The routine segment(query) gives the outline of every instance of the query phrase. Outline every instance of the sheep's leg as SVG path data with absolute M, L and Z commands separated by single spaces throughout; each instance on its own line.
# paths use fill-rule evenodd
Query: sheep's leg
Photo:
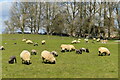
M 44 63 L 45 58 L 43 56 L 42 59 L 43 60 L 42 63 Z

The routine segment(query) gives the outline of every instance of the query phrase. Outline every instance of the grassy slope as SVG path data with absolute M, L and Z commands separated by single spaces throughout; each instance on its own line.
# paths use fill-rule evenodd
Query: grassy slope
M 81 43 L 77 44 L 73 44 L 76 48 L 87 47 L 90 49 L 90 54 L 84 53 L 81 55 L 75 54 L 75 52 L 71 52 L 61 53 L 60 50 L 60 46 L 62 43 L 67 44 L 69 44 L 73 39 L 74 38 L 64 37 L 53 36 L 41 35 L 23 35 L 25 36 L 18 34 L 11 35 L 9 34 L 4 34 L 2 43 L 8 43 L 2 45 L 7 49 L 4 51 L 2 51 L 2 77 L 5 78 L 46 78 L 107 78 L 105 77 L 110 78 L 118 77 L 118 44 L 114 44 L 113 41 L 109 41 L 109 43 L 107 44 L 95 43 L 97 44 L 88 43 L 87 45 L 82 39 Z M 45 50 L 43 49 L 46 49 L 50 51 L 55 50 L 59 53 L 59 56 L 57 58 L 57 63 L 55 64 L 46 64 L 42 63 L 40 56 L 41 51 Z M 21 64 L 21 60 L 19 56 L 19 55 L 23 49 L 27 49 L 27 50 L 31 51 L 31 49 L 35 49 L 38 51 L 38 55 L 35 55 L 31 57 L 32 64 L 31 65 L 27 65 Z M 98 49 L 100 46 L 104 46 L 111 50 L 111 56 L 107 56 L 101 57 L 97 56 L 98 50 Z M 21 41 L 23 38 L 24 37 L 28 38 L 34 41 L 39 43 L 39 46 L 37 46 L 29 45 Z M 7 61 L 8 61 L 10 56 L 11 56 L 14 55 L 17 57 L 17 64 L 8 64 Z M 47 41 L 46 45 L 41 45 L 41 40 L 44 39 Z M 12 44 L 17 41 L 17 45 Z

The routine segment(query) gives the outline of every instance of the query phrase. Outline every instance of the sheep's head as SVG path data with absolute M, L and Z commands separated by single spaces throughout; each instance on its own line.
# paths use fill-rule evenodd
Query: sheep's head
M 56 51 L 52 51 L 51 54 L 53 54 L 56 58 L 58 55 L 58 53 Z
M 87 47 L 86 52 L 89 53 L 89 49 Z
M 25 63 L 26 64 L 28 65 L 31 64 L 30 60 L 26 60 Z

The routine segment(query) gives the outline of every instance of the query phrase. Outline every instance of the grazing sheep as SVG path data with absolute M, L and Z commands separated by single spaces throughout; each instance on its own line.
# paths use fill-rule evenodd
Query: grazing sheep
M 32 44 L 34 43 L 30 40 L 27 40 L 26 43 L 28 44 Z
M 78 54 L 82 54 L 82 51 L 78 49 L 76 49 L 76 53 Z
M 53 53 L 52 55 L 49 51 L 45 50 L 41 52 L 41 57 L 43 61 L 44 62 L 48 62 L 54 64 L 56 63 L 56 60 L 54 56 L 53 57 Z
M 54 55 L 54 57 L 56 57 L 58 56 L 58 53 L 55 51 L 53 51 L 50 53 Z
M 87 44 L 89 42 L 88 39 L 84 39 Z
M 10 64 L 17 63 L 17 61 L 16 56 L 11 56 L 9 59 L 8 63 Z
M 34 43 L 34 46 L 38 46 L 38 43 Z
M 99 38 L 95 41 L 100 42 L 100 38 Z
M 80 40 L 74 40 L 70 43 L 73 44 L 80 43 Z
M 31 55 L 36 55 L 37 53 L 37 51 L 33 49 L 31 51 Z
M 78 39 L 79 42 L 81 39 Z
M 97 38 L 93 38 L 93 41 L 97 40 L 95 39 Z
M 101 40 L 101 43 L 107 43 L 109 41 L 107 40 Z
M 22 59 L 22 64 L 27 64 L 27 65 L 31 64 L 30 60 L 30 56 L 31 56 L 29 51 L 25 50 L 23 50 L 20 55 L 21 61 Z
M 70 43 L 73 44 L 77 43 L 77 40 L 74 40 Z
M 87 48 L 80 48 L 81 51 L 89 53 L 89 49 Z
M 47 42 L 44 40 L 41 41 L 42 45 L 43 45 Z
M 62 44 L 61 47 L 62 51 L 60 52 L 70 51 L 74 51 L 75 49 L 76 48 L 72 45 L 68 45 Z
M 26 42 L 28 40 L 24 38 L 24 39 L 21 40 L 24 42 Z
M 98 56 L 106 56 L 106 55 L 110 56 L 110 51 L 105 47 L 99 47 L 98 50 L 99 51 Z
M 2 46 L 1 45 L 0 50 L 4 50 L 6 49 Z

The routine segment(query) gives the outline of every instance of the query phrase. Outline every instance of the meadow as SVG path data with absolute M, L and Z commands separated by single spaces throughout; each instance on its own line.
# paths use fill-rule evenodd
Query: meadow
M 118 76 L 118 44 L 113 41 L 115 40 L 109 40 L 107 44 L 103 44 L 99 42 L 95 42 L 95 44 L 92 43 L 92 41 L 91 39 L 89 43 L 85 43 L 84 39 L 81 39 L 81 42 L 77 44 L 72 44 L 78 49 L 83 47 L 88 48 L 89 48 L 90 52 L 91 53 L 87 53 L 83 52 L 83 54 L 76 54 L 75 51 L 62 53 L 60 47 L 61 44 L 70 44 L 71 41 L 76 38 L 68 37 L 53 36 L 47 35 L 43 35 L 27 34 L 21 35 L 23 34 L 3 34 L 2 37 L 2 44 L 5 48 L 5 50 L 1 51 L 2 57 L 2 77 L 5 78 L 117 78 Z M 42 63 L 42 60 L 40 56 L 41 52 L 46 49 L 47 51 L 51 51 L 56 50 L 60 56 L 56 57 L 57 61 L 56 64 L 46 64 Z M 37 55 L 33 55 L 31 56 L 31 60 L 32 64 L 28 65 L 22 64 L 21 60 L 19 56 L 23 49 L 30 51 L 33 49 L 35 49 L 39 52 L 38 53 Z M 109 56 L 98 56 L 98 48 L 102 46 L 105 47 L 106 47 L 111 51 L 111 55 Z M 39 46 L 33 46 L 33 44 L 25 44 L 27 43 L 23 42 L 22 41 L 23 38 L 27 38 L 32 40 L 34 42 L 38 42 Z M 17 63 L 13 64 L 8 64 L 9 57 L 15 55 L 17 59 Z M 41 45 L 41 40 L 42 40 L 44 39 L 46 40 L 46 44 L 45 45 Z M 13 43 L 17 43 L 16 45 Z M 6 43 L 8 44 L 3 44 Z

